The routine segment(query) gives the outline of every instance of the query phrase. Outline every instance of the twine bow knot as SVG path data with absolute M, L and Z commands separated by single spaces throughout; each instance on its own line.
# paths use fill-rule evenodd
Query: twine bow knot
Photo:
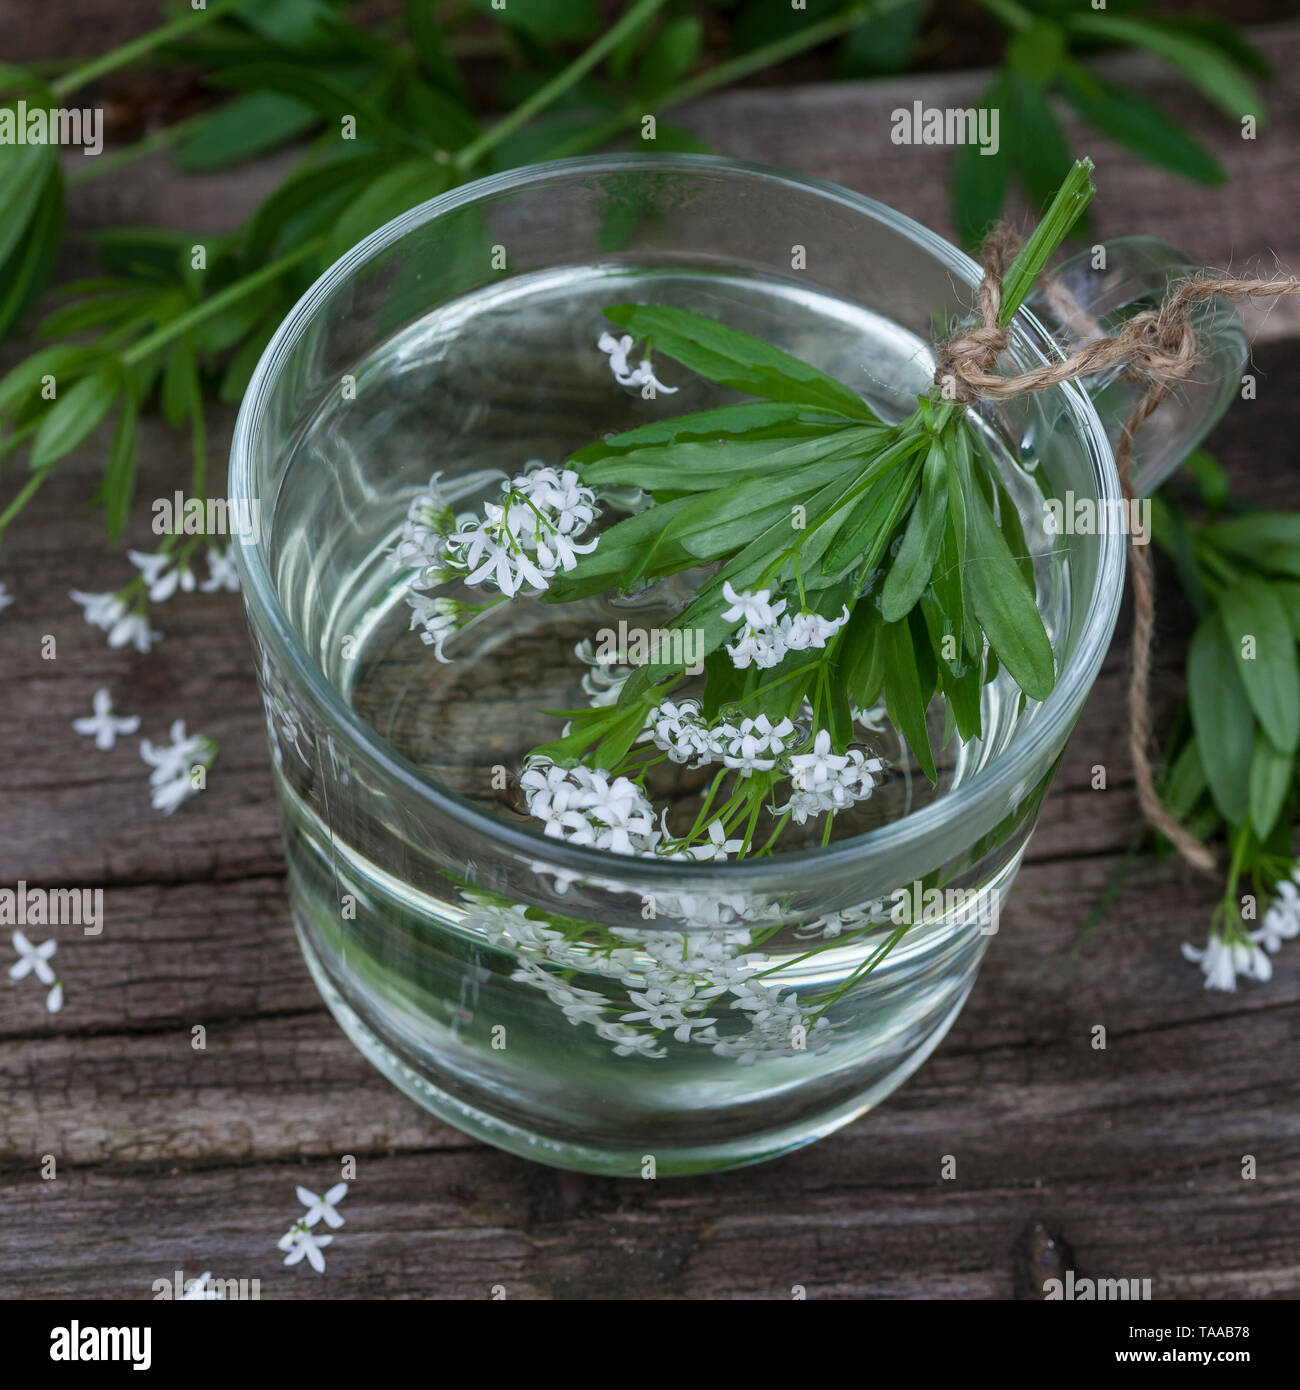
M 1098 334 L 1062 359 L 1008 377 L 994 372 L 1009 337 L 999 322 L 1002 277 L 1020 242 L 1009 228 L 1001 224 L 992 230 L 980 250 L 984 272 L 979 291 L 980 324 L 956 334 L 939 347 L 935 381 L 947 397 L 968 404 L 983 398 L 1005 399 L 1044 389 L 1124 363 L 1130 376 L 1148 384 L 1124 424 L 1115 447 L 1115 459 L 1125 501 L 1136 499 L 1131 479 L 1133 444 L 1140 429 L 1160 405 L 1173 382 L 1188 379 L 1201 356 L 1192 312 L 1193 306 L 1216 297 L 1259 297 L 1300 293 L 1300 279 L 1218 279 L 1201 274 L 1173 283 L 1159 306 L 1133 315 L 1112 335 L 1092 325 Z M 1172 843 L 1187 863 L 1211 871 L 1216 863 L 1208 847 L 1175 820 L 1158 797 L 1150 754 L 1150 668 L 1154 631 L 1154 572 L 1149 547 L 1137 544 L 1131 531 L 1126 542 L 1134 601 L 1133 659 L 1129 687 L 1129 743 L 1140 807 L 1149 824 Z M 1085 318 L 1060 282 L 1048 282 L 1047 293 L 1066 318 Z

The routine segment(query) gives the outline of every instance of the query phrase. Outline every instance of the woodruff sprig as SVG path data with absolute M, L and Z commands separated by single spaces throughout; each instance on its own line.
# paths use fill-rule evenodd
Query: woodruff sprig
M 965 742 L 982 735 L 981 690 L 1001 667 L 1020 688 L 1023 699 L 1045 700 L 1055 682 L 1055 668 L 1018 512 L 976 419 L 936 386 L 900 424 L 886 424 L 848 386 L 765 342 L 679 308 L 621 304 L 605 312 L 627 335 L 707 379 L 761 399 L 642 426 L 576 452 L 568 465 L 589 489 L 637 488 L 652 504 L 603 531 L 596 548 L 548 585 L 546 601 L 566 602 L 601 593 L 642 589 L 680 572 L 716 567 L 659 642 L 661 655 L 629 674 L 615 703 L 573 712 L 562 736 L 534 753 L 560 766 L 580 765 L 643 786 L 647 765 L 687 749 L 704 765 L 716 762 L 741 774 L 708 823 L 700 820 L 675 848 L 735 844 L 741 854 L 767 852 L 775 838 L 754 839 L 763 808 L 787 821 L 826 811 L 826 838 L 835 813 L 871 791 L 869 771 L 853 750 L 855 713 L 881 701 L 931 781 L 938 780 L 926 713 L 936 693 L 946 699 L 951 726 Z M 1002 282 L 1001 320 L 1007 323 L 1092 196 L 1091 162 L 1079 161 Z M 685 678 L 686 649 L 704 657 L 704 691 L 682 707 L 668 699 Z M 782 778 L 794 792 L 785 808 L 770 804 Z M 577 791 L 553 804 L 579 805 Z

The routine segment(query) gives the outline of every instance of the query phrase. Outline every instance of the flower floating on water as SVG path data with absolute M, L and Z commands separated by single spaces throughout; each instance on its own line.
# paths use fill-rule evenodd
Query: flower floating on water
M 608 355 L 610 369 L 616 380 L 622 386 L 643 388 L 649 385 L 654 393 L 675 394 L 678 388 L 666 386 L 655 377 L 647 350 L 639 364 L 634 367 L 629 364 L 628 357 L 635 347 L 636 341 L 630 334 L 617 337 L 608 332 L 602 332 L 597 341 L 598 349 Z
M 640 787 L 625 776 L 611 778 L 605 771 L 578 766 L 566 769 L 538 759 L 519 778 L 530 814 L 542 821 L 546 835 L 572 843 L 623 854 L 652 852 L 662 837 L 651 805 Z
M 107 688 L 99 688 L 93 698 L 94 715 L 75 719 L 72 723 L 75 731 L 84 736 L 93 736 L 97 748 L 105 751 L 114 747 L 118 734 L 133 734 L 137 731 L 140 721 L 138 716 L 118 716 L 112 711 L 111 697 Z

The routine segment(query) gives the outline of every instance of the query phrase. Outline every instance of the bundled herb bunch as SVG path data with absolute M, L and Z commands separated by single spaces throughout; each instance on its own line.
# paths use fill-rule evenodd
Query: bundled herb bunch
M 1221 900 L 1214 912 L 1206 948 L 1183 947 L 1186 958 L 1201 965 L 1208 988 L 1233 989 L 1238 975 L 1262 981 L 1272 974 L 1271 958 L 1286 940 L 1300 936 L 1300 866 L 1294 850 L 1294 824 L 1300 786 L 1300 513 L 1247 510 L 1229 496 L 1222 470 L 1202 452 L 1189 461 L 1201 481 L 1202 515 L 1199 519 L 1170 492 L 1154 499 L 1152 533 L 1174 564 L 1198 621 L 1187 656 L 1185 704 L 1167 752 L 1163 800 L 1173 815 L 1202 840 L 1224 835 L 1229 856 Z
M 880 701 L 929 778 L 937 777 L 926 713 L 936 693 L 943 697 L 953 732 L 965 742 L 981 736 L 981 690 L 1002 669 L 1027 700 L 1043 701 L 1055 684 L 1054 662 L 1018 513 L 975 415 L 936 386 L 897 424 L 884 423 L 857 394 L 817 369 L 755 338 L 682 309 L 621 304 L 605 311 L 623 335 L 599 338 L 618 380 L 658 394 L 651 353 L 757 400 L 648 424 L 580 450 L 560 469 L 538 464 L 502 485 L 502 501 L 457 519 L 433 489 L 415 502 L 398 551 L 398 562 L 416 570 L 412 622 L 437 651 L 488 605 L 466 605 L 436 591 L 451 580 L 564 603 L 598 594 L 643 590 L 678 573 L 698 572 L 695 596 L 673 619 L 650 661 L 606 680 L 591 708 L 570 710 L 561 737 L 534 751 L 522 779 L 529 809 L 553 837 L 619 852 L 710 859 L 770 854 L 788 825 L 820 820 L 825 843 L 839 813 L 871 795 L 882 761 L 858 743 L 856 724 Z M 1092 195 L 1089 161 L 1080 161 L 1003 281 L 1001 316 L 1009 319 Z M 715 770 L 693 825 L 670 828 L 646 796 L 646 773 L 664 760 Z M 636 489 L 645 505 L 597 534 L 590 532 L 603 492 Z M 703 689 L 686 695 L 688 651 L 703 659 Z M 645 347 L 638 367 L 627 362 L 638 343 Z M 774 821 L 769 833 L 756 833 L 766 811 Z

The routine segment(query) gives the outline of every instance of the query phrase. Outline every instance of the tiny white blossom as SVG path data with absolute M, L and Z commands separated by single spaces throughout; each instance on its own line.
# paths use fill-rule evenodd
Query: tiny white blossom
M 335 1237 L 328 1235 L 315 1235 L 301 1222 L 283 1237 L 279 1243 L 280 1248 L 289 1250 L 283 1262 L 287 1267 L 298 1263 L 305 1257 L 315 1272 L 321 1273 L 325 1272 L 325 1261 L 322 1251 L 324 1247 L 332 1242 Z
M 154 809 L 169 815 L 198 790 L 191 774 L 196 765 L 209 766 L 215 753 L 215 743 L 205 735 L 187 736 L 184 721 L 177 720 L 170 726 L 171 745 L 157 747 L 148 740 L 142 740 L 140 746 L 141 757 L 154 768 L 150 775 L 151 803 Z
M 128 558 L 140 571 L 147 587 L 150 600 L 154 602 L 164 602 L 179 588 L 187 593 L 195 589 L 195 578 L 188 564 L 176 560 L 166 552 L 150 554 L 128 549 Z
M 327 1226 L 337 1229 L 345 1223 L 345 1219 L 336 1211 L 336 1206 L 347 1194 L 349 1186 L 347 1182 L 341 1182 L 331 1187 L 322 1197 L 301 1186 L 296 1186 L 296 1196 L 308 1209 L 302 1220 L 307 1227 L 312 1227 L 323 1218 Z
M 675 394 L 678 388 L 668 387 L 655 377 L 648 354 L 634 367 L 630 365 L 628 358 L 635 345 L 634 337 L 626 334 L 618 338 L 604 331 L 597 340 L 598 349 L 607 354 L 611 371 L 619 385 L 631 387 L 640 387 L 651 383 L 656 393 Z
M 117 593 L 104 593 L 92 594 L 70 590 L 70 597 L 82 607 L 84 620 L 89 624 L 106 631 L 112 628 L 126 612 L 126 605 Z
M 182 1295 L 182 1301 L 211 1301 L 220 1299 L 219 1290 L 207 1288 L 207 1283 L 211 1276 L 211 1271 L 206 1271 L 197 1278 L 186 1282 L 185 1289 Z
M 46 1007 L 48 1012 L 55 1013 L 61 1010 L 64 998 L 62 981 L 57 979 L 48 992 L 46 998 Z
M 113 713 L 109 691 L 105 688 L 99 688 L 93 698 L 94 715 L 72 720 L 74 730 L 81 735 L 94 737 L 96 746 L 101 750 L 110 750 L 114 745 L 118 734 L 132 734 L 137 731 L 140 721 L 138 716 L 118 716 Z
M 52 986 L 56 984 L 56 977 L 48 962 L 57 950 L 57 942 L 50 938 L 37 947 L 20 930 L 14 930 L 10 942 L 20 958 L 9 968 L 9 978 L 16 981 L 32 973 L 43 985 Z
M 219 590 L 239 592 L 238 574 L 234 561 L 234 547 L 233 543 L 222 550 L 210 546 L 206 553 L 208 576 L 199 586 L 202 592 L 215 592 Z
M 720 615 L 728 622 L 742 621 L 752 628 L 768 628 L 774 626 L 786 607 L 786 600 L 780 600 L 774 605 L 769 602 L 770 590 L 763 590 L 756 593 L 746 591 L 738 593 L 728 581 L 724 581 L 723 590 L 724 599 L 731 605 Z
M 1198 949 L 1185 942 L 1180 949 L 1185 960 L 1199 965 L 1205 977 L 1205 988 L 1233 992 L 1236 988 L 1237 975 L 1263 982 L 1272 977 L 1272 964 L 1267 954 L 1256 945 L 1238 942 L 1226 943 L 1216 932 L 1211 934 L 1204 949 Z
M 137 612 L 120 617 L 114 624 L 108 634 L 109 646 L 116 649 L 130 644 L 140 653 L 145 654 L 149 652 L 154 642 L 161 639 L 163 634 L 156 630 L 151 629 L 146 612 Z
M 1262 945 L 1269 953 L 1274 954 L 1280 949 L 1283 941 L 1293 939 L 1300 934 L 1300 894 L 1294 881 L 1284 880 L 1276 885 L 1276 899 L 1265 912 L 1260 928 L 1250 934 L 1251 941 Z
M 443 597 L 433 597 L 413 591 L 406 594 L 406 600 L 412 611 L 410 630 L 420 627 L 420 640 L 427 645 L 433 645 L 435 658 L 440 662 L 449 663 L 451 659 L 444 654 L 443 645 L 457 632 L 459 606 L 454 600 Z

